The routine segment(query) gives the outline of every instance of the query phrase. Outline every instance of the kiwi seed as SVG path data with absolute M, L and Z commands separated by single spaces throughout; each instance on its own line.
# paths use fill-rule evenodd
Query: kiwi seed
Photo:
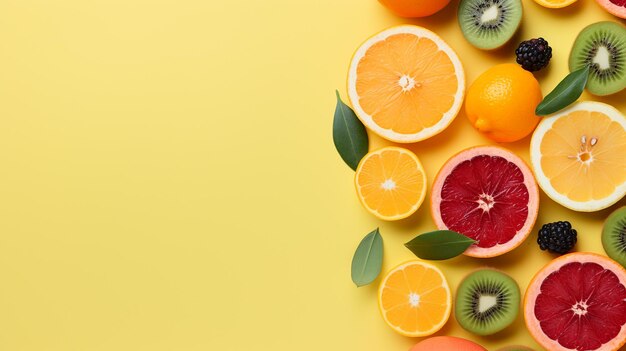
M 461 30 L 465 38 L 473 45 L 481 49 L 491 50 L 500 47 L 510 40 L 517 30 L 521 22 L 522 16 L 522 4 L 520 0 L 461 0 L 458 10 L 458 19 Z
M 618 209 L 611 213 L 605 222 L 602 233 L 602 244 L 608 256 L 619 263 L 626 268 L 626 206 Z
M 580 32 L 575 41 L 570 54 L 569 63 L 570 72 L 590 64 L 590 72 L 586 87 L 589 92 L 595 95 L 608 95 L 616 93 L 626 88 L 626 27 L 612 21 L 604 21 L 589 25 Z
M 459 324 L 466 330 L 479 335 L 490 335 L 502 330 L 511 324 L 518 315 L 520 302 L 520 291 L 516 282 L 509 276 L 499 271 L 491 269 L 481 269 L 470 274 L 462 281 L 457 291 L 455 310 L 455 315 Z

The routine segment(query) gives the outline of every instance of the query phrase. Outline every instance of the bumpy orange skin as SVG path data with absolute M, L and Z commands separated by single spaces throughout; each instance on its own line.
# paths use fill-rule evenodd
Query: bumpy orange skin
M 533 112 L 543 98 L 539 83 L 530 72 L 526 71 L 516 64 L 501 64 L 491 68 L 478 77 L 470 87 L 467 94 L 465 105 L 466 114 L 472 125 L 480 132 L 491 139 L 498 142 L 512 142 L 522 139 L 532 133 L 541 119 Z
M 438 336 L 436 337 L 432 337 L 424 340 L 415 345 L 410 351 L 479 351 L 487 351 L 485 348 L 471 341 L 457 337 L 447 336 Z
M 422 17 L 429 16 L 443 9 L 451 0 L 379 0 L 379 2 L 396 14 L 402 17 Z

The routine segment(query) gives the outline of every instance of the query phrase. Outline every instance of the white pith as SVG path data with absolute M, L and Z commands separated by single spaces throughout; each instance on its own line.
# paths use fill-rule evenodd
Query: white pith
M 363 123 L 371 130 L 385 139 L 401 143 L 410 143 L 420 141 L 428 138 L 441 132 L 452 122 L 459 112 L 463 102 L 463 97 L 465 93 L 465 74 L 460 60 L 452 48 L 437 35 L 431 31 L 421 27 L 412 25 L 403 25 L 390 28 L 375 35 L 369 39 L 357 49 L 351 61 L 348 76 L 348 94 L 353 108 L 356 114 Z M 458 81 L 457 90 L 454 97 L 455 100 L 452 106 L 435 125 L 425 128 L 418 132 L 413 134 L 404 134 L 396 132 L 391 129 L 385 129 L 376 124 L 371 116 L 363 110 L 359 102 L 359 96 L 356 89 L 357 71 L 358 64 L 365 55 L 371 46 L 387 38 L 397 34 L 411 34 L 429 39 L 436 43 L 441 51 L 445 52 L 453 64 Z M 399 79 L 398 83 L 403 89 L 410 86 L 409 76 L 404 80 L 402 75 Z M 418 82 L 414 82 L 415 85 L 410 87 L 413 89 L 420 86 Z
M 396 188 L 396 184 L 391 178 L 386 180 L 381 184 L 381 187 L 385 190 L 393 190 Z
M 416 307 L 419 306 L 420 300 L 420 295 L 412 292 L 412 293 L 409 294 L 409 303 L 412 307 Z
M 551 199 L 564 206 L 575 211 L 588 212 L 597 211 L 608 207 L 614 204 L 626 195 L 626 182 L 617 186 L 613 194 L 603 199 L 591 200 L 583 202 L 573 200 L 562 194 L 556 191 L 542 169 L 541 164 L 541 142 L 545 134 L 550 130 L 557 119 L 578 110 L 589 111 L 598 111 L 603 113 L 616 123 L 619 123 L 626 131 L 626 118 L 617 110 L 611 106 L 606 104 L 597 102 L 586 101 L 577 103 L 560 112 L 545 118 L 540 122 L 533 134 L 530 145 L 530 150 L 531 162 L 538 184 Z M 594 144 L 593 137 L 589 135 L 585 141 L 589 145 Z M 593 160 L 593 153 L 590 153 L 591 158 L 583 164 L 590 165 Z M 579 158 L 583 153 L 578 153 Z M 582 136 L 581 137 L 581 144 L 583 143 Z
M 491 295 L 481 295 L 478 302 L 478 310 L 481 314 L 487 311 L 493 307 L 497 305 L 497 296 Z
M 487 10 L 482 13 L 481 18 L 481 22 L 484 23 L 488 23 L 497 20 L 499 16 L 499 12 L 498 5 L 494 4 L 487 9 Z
M 592 60 L 593 63 L 598 65 L 598 67 L 602 70 L 608 69 L 611 67 L 610 62 L 610 53 L 607 47 L 603 46 L 600 46 L 597 50 Z

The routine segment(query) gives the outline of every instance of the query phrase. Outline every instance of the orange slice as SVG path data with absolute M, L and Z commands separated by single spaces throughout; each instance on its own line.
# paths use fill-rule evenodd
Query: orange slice
M 348 78 L 348 91 L 350 100 L 356 114 L 367 127 L 382 137 L 392 141 L 407 143 L 423 140 L 443 131 L 457 115 L 461 106 L 465 90 L 465 80 L 463 68 L 455 52 L 436 34 L 424 28 L 411 25 L 405 25 L 392 28 L 377 34 L 361 45 L 352 58 Z
M 577 1 L 578 0 L 533 0 L 537 3 L 544 7 L 549 8 L 562 8 L 570 5 Z
M 392 269 L 382 281 L 379 290 L 379 307 L 386 323 L 397 332 L 406 336 L 415 337 L 428 336 L 440 330 L 447 321 L 451 312 L 451 293 L 447 282 L 441 271 L 434 265 L 420 261 L 410 261 Z
M 531 142 L 531 161 L 539 185 L 550 198 L 564 206 L 573 210 L 587 212 L 596 211 L 609 207 L 626 195 L 626 117 L 610 105 L 596 102 L 580 102 L 556 114 L 542 120 L 533 135 Z
M 408 217 L 416 211 L 424 200 L 426 191 L 426 177 L 425 172 L 419 160 L 411 151 L 397 147 L 386 147 L 365 155 L 358 165 L 355 176 L 355 184 L 358 196 L 364 207 L 373 214 L 383 220 L 398 220 Z

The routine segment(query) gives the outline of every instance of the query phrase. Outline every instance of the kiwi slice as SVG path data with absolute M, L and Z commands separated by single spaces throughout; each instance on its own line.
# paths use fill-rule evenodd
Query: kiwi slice
M 461 0 L 458 10 L 458 19 L 461 30 L 465 38 L 473 45 L 478 48 L 489 50 L 497 48 L 503 45 L 510 40 L 517 30 L 521 22 L 522 16 L 522 4 L 520 0 Z
M 619 263 L 626 268 L 626 206 L 618 209 L 611 213 L 604 224 L 602 234 L 602 244 L 608 256 Z
M 462 281 L 457 291 L 455 310 L 455 315 L 458 322 L 467 331 L 480 335 L 490 335 L 502 330 L 511 324 L 518 315 L 520 302 L 520 291 L 516 282 L 509 276 L 499 271 L 491 269 L 481 269 L 470 274 Z
M 578 69 L 590 64 L 590 72 L 586 87 L 590 93 L 600 96 L 614 94 L 626 88 L 626 27 L 612 21 L 604 21 L 589 25 L 581 31 L 575 41 L 570 54 L 569 61 L 570 72 Z

